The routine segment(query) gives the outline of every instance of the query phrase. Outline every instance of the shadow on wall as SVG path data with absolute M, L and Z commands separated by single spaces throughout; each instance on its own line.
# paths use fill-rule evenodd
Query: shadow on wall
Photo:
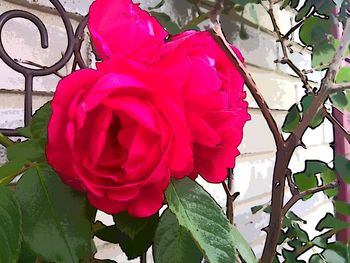
M 277 44 L 275 41 L 271 41 L 271 36 L 264 33 L 245 24 L 245 30 L 247 34 L 246 39 L 241 39 L 240 35 L 241 23 L 233 20 L 232 17 L 226 15 L 222 15 L 221 19 L 221 23 L 226 36 L 228 40 L 236 46 L 242 53 L 246 60 L 258 66 L 275 70 L 277 65 L 273 62 L 276 58 L 277 48 Z M 259 56 L 256 54 L 264 54 L 263 56 Z

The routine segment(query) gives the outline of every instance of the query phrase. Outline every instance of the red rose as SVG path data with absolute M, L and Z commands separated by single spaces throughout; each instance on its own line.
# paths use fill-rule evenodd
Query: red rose
M 126 64 L 115 63 L 108 65 L 107 70 L 82 70 L 72 74 L 60 82 L 52 103 L 53 114 L 49 124 L 47 155 L 48 161 L 60 175 L 64 182 L 86 192 L 91 203 L 100 209 L 108 213 L 116 213 L 126 210 L 132 215 L 141 217 L 153 215 L 161 207 L 163 200 L 163 192 L 167 187 L 171 173 L 183 175 L 191 173 L 193 169 L 191 134 L 185 116 L 180 94 L 177 87 L 172 86 L 171 81 L 158 70 L 150 70 L 141 64 L 131 66 Z M 164 83 L 168 83 L 165 89 Z
M 79 190 L 86 191 L 90 202 L 99 209 L 109 213 L 116 213 L 127 210 L 131 215 L 142 217 L 151 216 L 163 205 L 164 193 L 171 177 L 180 178 L 187 176 L 194 178 L 199 174 L 210 182 L 222 182 L 226 177 L 226 169 L 234 166 L 234 160 L 238 153 L 237 147 L 241 141 L 243 125 L 248 119 L 247 104 L 244 100 L 243 79 L 225 55 L 206 32 L 186 32 L 172 38 L 165 44 L 164 39 L 164 32 L 153 18 L 149 16 L 128 1 L 97 0 L 91 9 L 90 28 L 95 30 L 93 40 L 101 55 L 107 60 L 97 64 L 97 70 L 83 70 L 75 72 L 60 82 L 52 103 L 53 114 L 49 124 L 48 133 L 47 157 L 49 162 L 61 177 L 63 181 Z M 137 37 L 134 33 L 126 35 L 118 32 L 126 25 L 136 32 L 141 32 Z M 101 9 L 115 10 L 104 14 L 103 18 L 96 16 Z M 238 51 L 234 49 L 238 56 L 243 59 Z M 141 56 L 142 49 L 147 51 Z M 129 51 L 127 42 L 133 51 Z M 118 43 L 114 42 L 123 39 Z

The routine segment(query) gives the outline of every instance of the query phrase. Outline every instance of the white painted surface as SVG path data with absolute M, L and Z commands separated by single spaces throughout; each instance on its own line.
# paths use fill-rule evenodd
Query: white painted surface
M 252 245 L 257 254 L 261 253 L 265 235 L 260 229 L 267 225 L 268 219 L 267 215 L 263 213 L 252 215 L 250 211 L 250 207 L 268 202 L 270 198 L 270 189 L 275 153 L 275 149 L 272 136 L 263 118 L 249 92 L 247 99 L 251 107 L 250 112 L 252 119 L 246 126 L 244 130 L 244 139 L 239 149 L 242 154 L 237 160 L 235 171 L 235 190 L 241 193 L 236 202 L 235 221 L 239 229 Z M 223 17 L 223 25 L 228 38 L 241 50 L 256 81 L 258 86 L 271 108 L 280 127 L 289 107 L 303 95 L 300 82 L 290 70 L 281 65 L 277 66 L 273 61 L 280 56 L 279 48 L 272 33 L 259 31 L 251 26 L 245 26 L 250 38 L 246 40 L 241 40 L 238 33 L 240 24 L 227 17 Z M 0 13 L 13 9 L 29 10 L 39 16 L 48 27 L 50 39 L 50 47 L 47 51 L 40 49 L 38 30 L 28 23 L 17 19 L 6 25 L 4 33 L 5 46 L 10 54 L 45 65 L 49 65 L 57 61 L 64 48 L 61 44 L 66 43 L 65 33 L 61 19 L 52 13 L 48 13 L 39 5 L 50 6 L 49 0 L 0 0 Z M 14 128 L 22 125 L 22 115 L 23 95 L 16 91 L 23 90 L 23 77 L 9 69 L 4 63 L 0 62 L 0 90 L 6 90 L 0 92 L 0 127 Z M 290 168 L 295 172 L 304 170 L 304 160 L 319 158 L 327 162 L 332 160 L 332 150 L 328 145 L 333 139 L 331 125 L 327 122 L 320 129 L 307 131 L 303 138 L 308 149 L 297 149 L 291 161 Z M 307 216 L 309 230 L 314 228 L 316 215 L 332 210 L 329 202 L 319 195 L 314 197 L 306 202 L 299 202 L 294 209 L 299 216 Z M 128 262 L 124 256 L 120 254 L 119 247 L 96 240 L 99 258 L 113 258 L 122 263 Z M 169 0 L 163 9 L 171 10 L 171 17 L 178 17 L 183 23 L 190 12 L 185 4 L 179 4 L 186 0 Z M 61 2 L 69 12 L 85 15 L 92 0 L 66 0 Z M 34 90 L 50 92 L 54 91 L 58 81 L 58 77 L 35 78 Z M 220 184 L 212 185 L 200 180 L 204 186 L 215 198 L 220 205 L 225 206 L 225 196 Z M 287 31 L 291 23 L 291 13 L 284 11 L 278 11 L 279 21 L 283 32 Z M 298 66 L 308 69 L 310 66 L 310 56 L 307 52 L 303 55 L 294 54 L 292 58 Z M 258 9 L 260 27 L 270 30 L 272 29 L 270 22 L 263 10 Z M 34 107 L 38 107 L 49 99 L 50 95 L 45 96 L 35 96 Z M 111 218 L 101 212 L 98 217 L 107 223 L 112 224 Z M 144 0 L 142 6 L 155 5 L 159 0 Z M 0 147 L 0 163 L 5 161 L 4 149 Z M 244 17 L 254 24 L 254 18 L 247 12 Z M 319 81 L 320 73 L 315 73 L 313 77 L 315 81 Z M 67 74 L 68 70 L 62 69 L 61 74 Z M 31 5 L 22 6 L 25 1 Z M 78 21 L 72 20 L 75 27 Z

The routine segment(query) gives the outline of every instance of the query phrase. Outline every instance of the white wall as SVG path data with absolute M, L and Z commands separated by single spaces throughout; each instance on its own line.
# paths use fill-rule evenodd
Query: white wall
M 238 158 L 235 170 L 235 190 L 241 193 L 235 204 L 235 222 L 239 229 L 249 241 L 258 255 L 261 253 L 265 235 L 260 230 L 268 223 L 268 217 L 263 213 L 252 215 L 250 211 L 250 207 L 268 202 L 270 198 L 270 186 L 275 156 L 275 148 L 272 136 L 256 104 L 248 92 L 249 111 L 252 119 L 246 126 L 244 132 L 244 139 L 240 147 L 241 154 Z M 247 10 L 245 17 L 246 28 L 250 38 L 242 41 L 238 35 L 240 24 L 231 17 L 223 16 L 222 23 L 228 39 L 242 51 L 249 69 L 272 110 L 278 124 L 282 125 L 285 116 L 289 107 L 303 96 L 303 91 L 300 82 L 288 68 L 274 63 L 281 53 L 278 42 L 276 43 L 269 18 L 262 8 L 257 8 L 259 26 Z M 0 13 L 14 9 L 28 10 L 40 17 L 48 28 L 50 49 L 44 50 L 40 49 L 39 35 L 36 28 L 32 25 L 20 19 L 16 19 L 6 24 L 3 37 L 6 50 L 14 57 L 33 61 L 45 65 L 50 65 L 56 62 L 60 57 L 65 48 L 61 43 L 66 43 L 66 39 L 62 21 L 50 8 L 50 3 L 46 0 L 0 0 Z M 23 77 L 13 71 L 0 61 L 0 127 L 12 128 L 22 125 L 23 87 Z M 303 138 L 308 150 L 298 148 L 293 157 L 290 167 L 295 173 L 304 169 L 304 159 L 313 159 L 317 158 L 328 162 L 332 160 L 332 152 L 329 144 L 332 140 L 331 124 L 327 123 L 319 129 L 307 132 Z M 306 218 L 312 229 L 315 224 L 314 218 L 319 218 L 320 214 L 332 209 L 330 203 L 321 195 L 316 195 L 306 203 L 301 202 L 296 205 L 295 210 L 298 215 Z M 35 93 L 34 100 L 34 108 L 38 107 L 51 98 L 59 78 L 53 76 L 35 79 L 34 86 Z M 62 1 L 67 10 L 72 13 L 72 22 L 76 26 L 81 16 L 86 14 L 91 0 Z M 184 0 L 167 1 L 164 9 L 171 10 L 172 17 L 176 17 L 184 22 L 190 13 Z M 113 257 L 118 258 L 119 262 L 128 262 L 122 255 L 116 256 L 119 252 L 118 247 L 98 241 L 99 254 L 102 258 Z M 300 55 L 301 48 L 297 44 L 293 44 L 294 53 L 291 57 L 296 64 L 306 69 L 310 69 L 310 54 L 304 49 Z M 292 24 L 292 13 L 287 11 L 280 11 L 276 8 L 278 19 L 282 32 L 286 32 Z M 210 185 L 203 182 L 206 187 L 216 198 L 219 203 L 224 206 L 225 202 L 224 192 L 220 185 Z M 314 73 L 309 76 L 314 81 L 318 82 L 322 76 L 318 73 Z M 153 0 L 143 1 L 144 6 L 153 5 L 159 1 Z M 4 151 L 0 149 L 0 162 L 4 162 Z M 67 69 L 62 69 L 61 74 L 67 74 Z

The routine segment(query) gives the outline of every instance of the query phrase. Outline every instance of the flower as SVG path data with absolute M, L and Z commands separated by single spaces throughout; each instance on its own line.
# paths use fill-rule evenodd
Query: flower
M 193 169 L 191 134 L 181 103 L 182 98 L 177 88 L 172 86 L 171 81 L 158 70 L 151 70 L 141 64 L 133 65 L 107 62 L 106 69 L 94 70 L 87 69 L 78 71 L 62 80 L 58 87 L 52 103 L 53 114 L 49 124 L 47 152 L 48 161 L 59 174 L 64 182 L 86 192 L 91 203 L 98 208 L 108 213 L 116 213 L 126 210 L 132 215 L 139 217 L 144 217 L 152 215 L 161 207 L 163 200 L 163 193 L 167 186 L 172 173 L 182 175 L 190 174 Z M 167 83 L 166 89 L 163 83 Z
M 105 60 L 114 56 L 121 58 L 131 56 L 135 58 L 142 58 L 147 57 L 158 48 L 164 44 L 164 41 L 168 34 L 166 30 L 161 26 L 155 18 L 149 15 L 149 13 L 139 8 L 138 4 L 133 4 L 131 0 L 98 0 L 91 5 L 89 15 L 88 26 L 94 46 L 101 59 Z
M 234 159 L 239 153 L 237 148 L 242 139 L 243 124 L 249 119 L 243 88 L 243 80 L 237 70 L 207 32 L 188 31 L 172 37 L 165 42 L 165 32 L 154 18 L 150 16 L 129 1 L 98 0 L 91 6 L 89 26 L 96 49 L 104 61 L 97 64 L 97 70 L 87 69 L 77 71 L 60 81 L 52 102 L 53 113 L 48 128 L 48 141 L 46 152 L 48 161 L 65 183 L 81 191 L 85 191 L 91 203 L 100 210 L 113 214 L 125 211 L 136 217 L 147 217 L 157 212 L 163 204 L 164 194 L 171 177 L 179 179 L 188 176 L 194 179 L 199 173 L 206 181 L 218 183 L 226 179 L 226 169 L 234 166 Z M 130 31 L 126 34 L 118 34 L 123 27 Z M 233 48 L 242 61 L 243 59 L 239 51 Z M 107 12 L 102 16 L 98 16 L 101 11 Z
M 244 80 L 238 71 L 212 38 L 208 32 L 188 31 L 170 38 L 169 42 L 160 49 L 152 63 L 152 67 L 161 69 L 179 83 L 183 97 L 186 118 L 192 134 L 194 158 L 194 169 L 190 177 L 194 178 L 199 174 L 208 182 L 217 183 L 222 182 L 227 176 L 227 168 L 234 167 L 235 157 L 240 153 L 237 149 L 243 138 L 243 126 L 250 117 L 247 112 L 248 103 L 244 100 L 246 95 L 243 90 Z M 232 48 L 241 61 L 243 61 L 242 55 L 233 45 Z

